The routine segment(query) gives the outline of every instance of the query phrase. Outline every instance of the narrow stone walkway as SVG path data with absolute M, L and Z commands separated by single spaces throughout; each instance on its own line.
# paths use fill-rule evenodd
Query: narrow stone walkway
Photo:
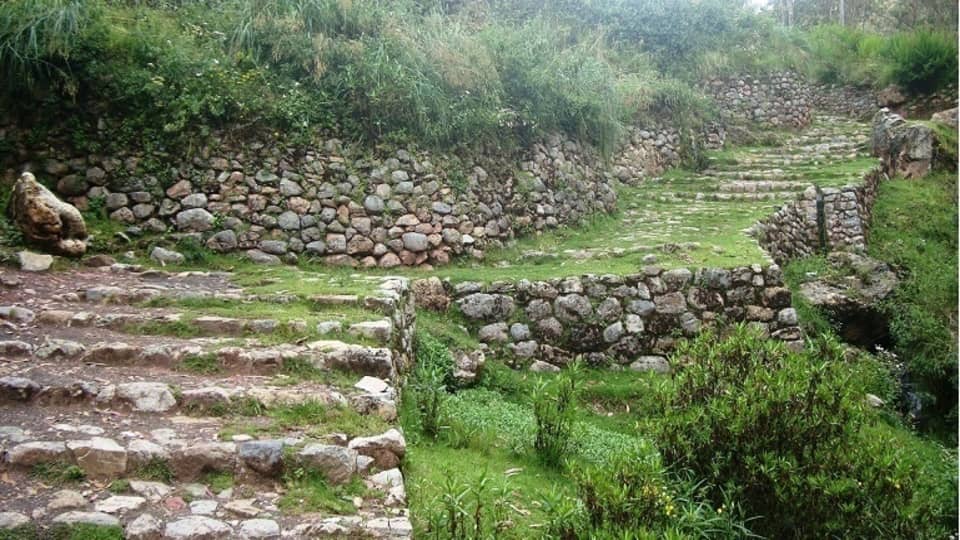
M 564 274 L 609 272 L 628 273 L 653 260 L 663 266 L 726 266 L 765 262 L 768 258 L 748 232 L 755 222 L 773 213 L 782 204 L 814 184 L 825 188 L 856 183 L 875 162 L 867 150 L 869 126 L 846 118 L 820 115 L 806 130 L 786 136 L 786 140 L 774 146 L 753 146 L 708 153 L 709 166 L 701 172 L 679 169 L 671 170 L 661 177 L 646 180 L 636 187 L 624 186 L 620 191 L 620 214 L 617 220 L 603 220 L 597 225 L 518 242 L 518 252 L 490 256 L 497 267 L 520 269 L 527 260 L 539 264 L 547 260 Z

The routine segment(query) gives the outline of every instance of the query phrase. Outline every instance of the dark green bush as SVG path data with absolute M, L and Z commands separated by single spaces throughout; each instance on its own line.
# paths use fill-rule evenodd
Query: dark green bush
M 933 92 L 946 84 L 956 82 L 958 71 L 958 50 L 956 36 L 923 29 L 910 32 L 898 33 L 890 41 L 884 53 L 890 57 L 891 80 L 915 93 Z
M 718 507 L 728 497 L 740 502 L 745 516 L 758 516 L 751 524 L 752 531 L 773 538 L 841 537 L 866 538 L 944 538 L 953 527 L 956 499 L 938 497 L 957 482 L 944 472 L 947 462 L 941 454 L 931 463 L 927 443 L 898 434 L 898 429 L 880 423 L 874 413 L 864 410 L 863 388 L 853 380 L 840 345 L 828 338 L 819 339 L 800 354 L 788 351 L 782 344 L 768 340 L 740 325 L 725 338 L 709 332 L 679 346 L 673 362 L 680 367 L 665 397 L 669 414 L 662 419 L 657 438 L 667 464 L 688 470 L 714 487 L 708 495 Z

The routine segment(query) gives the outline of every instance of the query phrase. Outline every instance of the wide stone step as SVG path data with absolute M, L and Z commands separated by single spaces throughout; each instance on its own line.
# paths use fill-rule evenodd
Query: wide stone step
M 175 382 L 134 378 L 127 374 L 114 371 L 105 372 L 97 379 L 54 375 L 35 369 L 0 377 L 0 404 L 54 408 L 76 406 L 93 407 L 98 411 L 106 410 L 150 414 L 165 414 L 182 413 L 191 415 L 226 414 L 243 411 L 261 411 L 310 403 L 337 408 L 352 408 L 362 415 L 376 415 L 389 423 L 397 419 L 396 392 L 388 382 L 374 377 L 364 377 L 348 388 L 307 381 L 289 383 L 284 378 L 247 382 L 230 379 L 208 381 L 198 376 L 179 377 Z
M 37 346 L 27 342 L 14 340 L 0 341 L 0 357 L 31 357 L 43 360 L 76 360 L 87 363 L 109 365 L 140 365 L 153 367 L 176 368 L 200 359 L 216 367 L 229 371 L 260 373 L 273 373 L 283 368 L 284 364 L 291 361 L 305 361 L 317 369 L 335 369 L 392 380 L 397 373 L 391 348 L 359 345 L 333 340 L 321 340 L 305 343 L 252 348 L 233 346 L 209 347 L 208 342 L 187 340 L 179 343 L 143 345 L 120 341 L 88 343 L 49 338 Z
M 411 528 L 405 512 L 406 498 L 400 464 L 407 448 L 402 434 L 395 429 L 367 437 L 348 438 L 334 434 L 322 440 L 290 438 L 260 439 L 236 436 L 237 441 L 216 441 L 182 438 L 183 433 L 167 427 L 142 432 L 126 431 L 123 439 L 97 435 L 98 425 L 56 425 L 56 436 L 34 438 L 37 430 L 0 426 L 0 443 L 4 448 L 4 475 L 7 480 L 0 488 L 4 503 L 0 524 L 16 527 L 21 534 L 62 525 L 87 524 L 123 528 L 127 538 L 313 538 L 410 538 Z M 294 471 L 310 471 L 334 488 L 359 481 L 364 489 L 331 513 L 342 515 L 300 514 L 290 489 Z

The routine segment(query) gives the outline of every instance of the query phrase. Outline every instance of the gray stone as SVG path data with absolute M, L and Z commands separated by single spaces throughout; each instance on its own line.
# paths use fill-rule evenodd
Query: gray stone
M 183 230 L 199 232 L 204 232 L 212 229 L 215 222 L 214 216 L 206 210 L 201 208 L 194 208 L 179 212 L 176 216 L 176 222 L 178 229 Z
M 193 193 L 181 199 L 180 203 L 185 209 L 196 208 L 205 208 L 208 202 L 206 194 L 201 193 Z
M 539 347 L 537 342 L 533 340 L 522 341 L 508 345 L 511 351 L 517 358 L 530 358 L 536 355 Z
M 163 248 L 159 246 L 157 246 L 151 251 L 150 258 L 164 265 L 169 264 L 181 264 L 185 262 L 185 257 L 181 253 Z
M 32 173 L 24 172 L 14 185 L 6 211 L 9 218 L 23 234 L 25 240 L 39 245 L 54 252 L 70 256 L 82 256 L 86 249 L 87 230 L 82 216 L 76 207 L 62 201 L 36 180 Z
M 125 472 L 127 465 L 127 451 L 114 440 L 100 437 L 95 437 L 88 440 L 67 441 L 66 445 L 73 455 L 75 461 L 84 471 L 88 476 L 99 478 L 109 478 L 121 475 Z
M 0 319 L 8 320 L 19 323 L 29 323 L 33 321 L 37 315 L 31 310 L 17 306 L 0 306 Z
M 312 241 L 306 244 L 305 248 L 307 253 L 313 255 L 323 255 L 326 251 L 326 245 L 324 241 L 320 240 L 315 240 L 317 241 Z
M 79 508 L 84 508 L 87 504 L 87 499 L 79 492 L 74 490 L 64 489 L 54 493 L 50 501 L 47 505 L 47 510 L 61 510 Z
M 30 524 L 31 520 L 25 515 L 15 512 L 0 512 L 0 530 L 8 530 L 20 528 Z
M 49 269 L 53 262 L 53 256 L 46 254 L 39 254 L 24 250 L 17 252 L 17 257 L 21 270 L 31 272 L 42 272 Z
M 160 540 L 163 528 L 162 523 L 156 518 L 149 514 L 142 514 L 129 523 L 124 530 L 125 540 Z
M 37 349 L 34 354 L 40 359 L 65 358 L 74 358 L 83 354 L 86 350 L 85 346 L 78 342 L 67 340 L 48 338 Z
M 649 355 L 647 356 L 642 356 L 630 364 L 630 369 L 636 371 L 652 371 L 658 373 L 665 374 L 670 372 L 670 367 L 665 357 L 653 355 Z
M 206 245 L 209 249 L 218 252 L 227 252 L 235 250 L 238 245 L 238 241 L 236 233 L 232 230 L 228 229 L 216 233 L 207 240 Z
M 578 321 L 593 314 L 593 308 L 588 298 L 580 294 L 568 294 L 566 295 L 558 296 L 554 302 L 554 311 L 557 318 L 563 321 Z
M 120 524 L 119 520 L 115 517 L 105 513 L 99 512 L 70 511 L 59 515 L 53 518 L 53 523 L 74 524 L 84 524 L 105 527 L 118 527 Z
M 14 376 L 5 376 L 0 379 L 0 400 L 17 401 L 28 401 L 41 390 L 41 386 L 32 380 L 26 378 Z
M 260 242 L 259 248 L 263 252 L 274 255 L 284 255 L 288 250 L 288 246 L 286 242 L 275 240 L 265 240 Z
M 225 523 L 205 516 L 190 516 L 173 521 L 168 522 L 165 527 L 163 535 L 163 539 L 176 540 L 214 540 L 230 538 L 233 534 L 231 527 Z
M 246 540 L 280 539 L 280 526 L 276 521 L 268 519 L 250 519 L 241 522 L 238 529 L 239 538 Z
M 94 506 L 96 511 L 111 514 L 118 514 L 122 515 L 142 508 L 146 503 L 146 499 L 142 497 L 114 495 L 103 500 L 96 502 Z
M 622 308 L 619 301 L 616 298 L 608 297 L 599 304 L 596 309 L 597 314 L 603 321 L 611 321 L 620 317 L 622 313 Z
M 111 193 L 106 196 L 105 204 L 108 210 L 115 210 L 119 209 L 128 205 L 129 201 L 127 195 L 123 193 Z
M 603 332 L 603 338 L 606 343 L 614 343 L 620 339 L 624 332 L 623 322 L 618 321 L 606 327 Z
M 366 321 L 350 325 L 348 329 L 349 333 L 372 339 L 380 343 L 389 343 L 392 335 L 393 324 L 387 319 L 383 319 L 376 321 Z
M 504 342 L 508 341 L 508 327 L 506 323 L 502 322 L 498 322 L 483 326 L 479 329 L 477 334 L 478 338 L 481 342 Z
M 218 501 L 211 499 L 202 499 L 191 501 L 189 505 L 190 511 L 193 515 L 214 515 L 219 505 Z
M 405 250 L 406 249 L 413 252 L 420 252 L 425 251 L 429 248 L 429 244 L 427 236 L 421 233 L 413 232 L 407 232 L 402 235 L 402 239 Z
M 65 443 L 58 441 L 34 441 L 20 444 L 19 444 L 10 449 L 7 454 L 7 462 L 16 466 L 31 467 L 39 463 L 47 463 L 69 459 L 69 454 Z
M 280 181 L 279 188 L 282 195 L 286 197 L 289 197 L 301 195 L 303 191 L 302 187 L 298 183 L 288 179 L 281 179 Z
M 288 210 L 280 214 L 277 218 L 277 223 L 280 228 L 286 230 L 299 230 L 301 226 L 300 216 L 296 213 Z
M 501 321 L 510 317 L 514 310 L 514 300 L 509 296 L 498 294 L 475 293 L 462 298 L 458 303 L 461 312 L 467 317 L 473 319 L 479 319 L 491 321 Z
M 29 356 L 33 351 L 33 346 L 25 341 L 15 340 L 7 340 L 3 341 L 0 341 L 0 356 L 9 357 Z
M 510 334 L 511 338 L 515 341 L 524 341 L 530 339 L 531 335 L 530 329 L 526 324 L 520 323 L 513 323 L 510 327 Z
M 283 443 L 279 440 L 261 440 L 245 442 L 238 445 L 238 456 L 248 467 L 263 475 L 272 476 L 276 476 L 281 472 L 283 464 Z
M 366 211 L 373 214 L 378 214 L 384 211 L 384 202 L 382 198 L 376 195 L 369 195 L 363 200 L 363 205 Z
M 176 400 L 168 385 L 162 383 L 135 382 L 131 383 L 124 383 L 116 385 L 116 398 L 129 403 L 135 411 L 148 412 L 165 412 L 176 406 Z
M 406 452 L 406 443 L 402 433 L 395 429 L 391 429 L 383 434 L 369 437 L 358 437 L 348 442 L 348 448 L 355 450 L 358 454 L 372 457 L 376 466 L 383 470 L 399 466 Z
M 561 371 L 560 368 L 552 364 L 538 360 L 535 360 L 529 367 L 530 371 L 537 372 L 550 372 L 557 373 Z
M 266 265 L 278 265 L 282 264 L 280 258 L 275 255 L 269 254 L 257 249 L 252 249 L 245 252 L 245 257 L 255 264 Z
M 358 452 L 354 449 L 346 448 L 339 446 L 313 443 L 306 446 L 298 452 L 297 456 L 304 465 L 319 470 L 331 484 L 337 485 L 347 483 L 357 471 L 357 460 Z
M 678 292 L 672 292 L 659 296 L 655 297 L 654 301 L 657 313 L 670 314 L 678 314 L 684 312 L 686 309 L 686 302 L 682 293 Z
M 796 310 L 793 308 L 787 308 L 780 311 L 777 316 L 777 319 L 780 324 L 787 326 L 794 326 L 798 324 L 798 316 Z

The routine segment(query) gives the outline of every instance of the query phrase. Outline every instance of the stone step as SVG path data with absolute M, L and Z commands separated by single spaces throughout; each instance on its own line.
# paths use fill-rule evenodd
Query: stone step
M 4 476 L 9 480 L 0 490 L 4 503 L 0 526 L 17 525 L 20 532 L 79 523 L 123 527 L 126 538 L 255 538 L 304 537 L 341 538 L 341 534 L 357 534 L 349 537 L 409 538 L 411 533 L 405 509 L 406 499 L 402 474 L 399 468 L 407 444 L 396 429 L 369 437 L 346 438 L 333 436 L 328 440 L 271 439 L 224 442 L 177 439 L 171 428 L 158 428 L 146 433 L 129 432 L 123 441 L 88 434 L 97 426 L 79 425 L 65 436 L 39 440 L 29 437 L 30 431 L 17 432 L 9 426 L 0 427 L 0 444 L 6 446 Z M 318 518 L 317 514 L 300 514 L 289 492 L 294 471 L 314 471 L 331 487 L 359 481 L 365 488 L 331 517 Z
M 811 185 L 810 182 L 776 181 L 738 181 L 734 182 L 724 182 L 718 185 L 718 190 L 724 192 L 746 193 L 759 192 L 784 191 L 803 191 Z
M 342 325 L 339 321 L 320 318 L 312 320 L 297 319 L 281 322 L 275 319 L 251 319 L 204 315 L 190 317 L 180 312 L 146 313 L 142 312 L 117 312 L 100 315 L 90 311 L 74 311 L 59 309 L 47 309 L 36 314 L 35 322 L 39 325 L 62 328 L 104 328 L 122 333 L 157 333 L 150 331 L 152 325 L 188 325 L 192 332 L 207 336 L 229 336 L 262 335 L 285 331 L 292 334 L 307 335 L 311 328 L 318 328 L 322 334 L 340 330 Z M 381 344 L 389 344 L 392 336 L 392 323 L 388 318 L 354 323 L 347 327 L 346 332 L 350 335 Z
M 69 375 L 54 374 L 38 369 L 29 369 L 0 376 L 0 404 L 50 408 L 54 409 L 75 406 L 132 413 L 155 414 L 181 413 L 190 415 L 227 414 L 236 411 L 261 411 L 310 403 L 337 408 L 351 408 L 363 415 L 373 414 L 390 423 L 397 418 L 396 392 L 388 382 L 374 377 L 364 377 L 351 387 L 340 387 L 330 384 L 283 378 L 265 379 L 261 377 L 242 379 L 233 378 L 214 380 L 199 376 L 178 376 L 175 380 L 135 378 L 132 374 L 114 370 L 104 370 L 94 379 L 84 373 Z
M 741 201 L 776 201 L 789 199 L 795 196 L 797 192 L 793 191 L 779 191 L 748 193 L 744 192 L 676 192 L 665 191 L 641 197 L 646 200 L 654 200 L 658 202 L 674 202 L 691 200 L 696 201 L 716 201 L 720 202 Z
M 254 373 L 275 373 L 293 359 L 305 361 L 319 370 L 335 369 L 392 380 L 397 373 L 391 348 L 352 344 L 334 340 L 321 340 L 300 344 L 289 344 L 267 347 L 213 346 L 207 340 L 185 340 L 175 343 L 145 345 L 120 341 L 103 341 L 85 344 L 77 341 L 48 338 L 37 346 L 24 341 L 0 341 L 0 358 L 25 357 L 43 360 L 75 360 L 89 364 L 162 367 L 172 369 L 199 357 L 212 357 L 211 363 L 227 371 Z

